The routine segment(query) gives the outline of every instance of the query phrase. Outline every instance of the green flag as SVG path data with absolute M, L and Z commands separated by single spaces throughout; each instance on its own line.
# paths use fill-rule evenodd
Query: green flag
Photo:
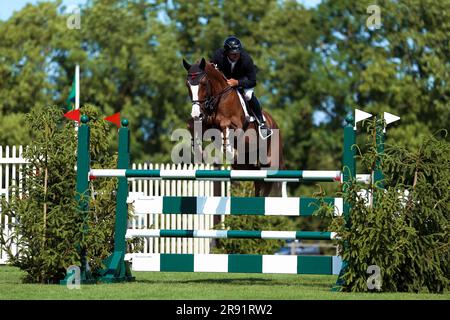
M 67 106 L 67 110 L 69 111 L 74 109 L 75 100 L 76 96 L 76 76 L 74 76 L 74 80 L 72 86 L 72 87 L 67 100 L 66 99 Z
M 66 100 L 67 106 L 67 110 L 69 111 L 80 108 L 79 107 L 79 97 L 80 93 L 79 91 L 80 79 L 80 75 L 79 66 L 78 63 L 75 67 L 75 74 L 74 79 L 72 85 L 71 91 L 70 91 L 68 99 Z

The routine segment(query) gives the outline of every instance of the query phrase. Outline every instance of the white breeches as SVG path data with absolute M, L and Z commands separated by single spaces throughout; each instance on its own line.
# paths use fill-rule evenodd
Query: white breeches
M 254 90 L 254 88 L 250 88 L 248 89 L 244 89 L 244 96 L 246 101 L 247 101 L 251 100 Z

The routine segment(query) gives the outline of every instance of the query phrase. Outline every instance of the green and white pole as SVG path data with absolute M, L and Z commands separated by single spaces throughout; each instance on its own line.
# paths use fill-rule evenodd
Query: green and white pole
M 219 181 L 262 181 L 271 182 L 278 181 L 301 182 L 305 181 L 326 182 L 335 182 L 341 180 L 341 171 L 301 170 L 262 170 L 258 171 L 254 170 L 184 170 L 180 172 L 180 170 L 165 170 L 153 169 L 149 170 L 135 169 L 122 170 L 116 169 L 91 169 L 90 176 L 94 178 L 101 177 L 114 177 L 141 178 L 167 180 L 196 180 Z
M 129 229 L 126 234 L 127 238 L 143 237 L 148 238 L 163 238 L 167 237 L 184 238 L 201 238 L 224 239 L 261 239 L 284 240 L 332 240 L 337 239 L 336 233 L 332 232 L 308 231 L 271 231 L 249 230 L 191 230 L 181 229 L 177 230 L 167 229 Z

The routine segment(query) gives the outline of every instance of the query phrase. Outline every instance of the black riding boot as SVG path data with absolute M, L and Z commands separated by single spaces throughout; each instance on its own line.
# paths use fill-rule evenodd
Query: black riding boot
M 260 124 L 259 126 L 261 135 L 265 138 L 269 137 L 272 133 L 270 129 L 266 126 L 263 116 L 262 111 L 262 109 L 258 100 L 255 95 L 256 94 L 253 94 L 251 99 L 250 99 L 249 103 L 252 109 Z

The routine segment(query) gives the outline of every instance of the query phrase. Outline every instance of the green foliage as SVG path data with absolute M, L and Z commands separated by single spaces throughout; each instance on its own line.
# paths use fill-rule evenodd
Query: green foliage
M 450 31 L 448 1 L 376 1 L 381 9 L 382 28 L 373 30 L 366 28 L 368 3 L 344 0 L 322 1 L 316 8 L 306 9 L 295 0 L 221 1 L 202 0 L 194 3 L 183 1 L 94 0 L 81 7 L 81 30 L 67 30 L 66 20 L 71 12 L 63 13 L 61 1 L 28 5 L 0 25 L 0 144 L 30 144 L 31 135 L 21 119 L 33 106 L 52 103 L 63 106 L 70 90 L 76 63 L 81 65 L 81 103 L 89 102 L 101 107 L 102 114 L 109 115 L 119 111 L 130 120 L 132 161 L 168 161 L 173 144 L 169 135 L 177 128 L 184 128 L 190 113 L 188 91 L 184 84 L 185 71 L 181 63 L 182 56 L 192 62 L 203 56 L 208 58 L 228 34 L 236 34 L 253 57 L 259 69 L 256 93 L 265 109 L 273 113 L 281 128 L 286 148 L 287 167 L 291 169 L 335 169 L 340 160 L 341 129 L 344 118 L 356 106 L 373 113 L 392 112 L 402 117 L 402 125 L 389 132 L 400 144 L 416 145 L 437 128 L 446 128 L 449 117 L 449 57 L 448 35 Z
M 268 216 L 226 216 L 224 222 L 215 227 L 219 229 L 244 230 L 266 230 L 281 231 L 294 230 L 294 223 L 286 217 Z M 213 253 L 224 253 L 231 254 L 235 253 L 252 254 L 273 254 L 285 244 L 285 241 L 281 240 L 249 239 L 218 239 L 215 246 L 212 250 Z M 232 185 L 232 192 L 233 196 L 238 196 L 247 197 L 252 196 L 253 190 L 253 183 L 248 182 L 242 183 Z
M 412 150 L 396 145 L 386 146 L 385 154 L 382 158 L 382 167 L 385 178 L 385 190 L 372 185 L 368 192 L 373 195 L 374 205 L 368 204 L 368 199 L 358 194 L 365 187 L 353 182 L 349 186 L 349 192 L 345 197 L 352 207 L 350 224 L 346 224 L 343 218 L 334 218 L 330 229 L 337 232 L 341 237 L 342 257 L 349 264 L 343 277 L 345 291 L 368 291 L 367 280 L 369 276 L 366 269 L 371 265 L 380 266 L 381 276 L 381 291 L 390 292 L 418 292 L 426 290 L 433 293 L 440 293 L 449 288 L 450 270 L 450 144 L 446 139 L 446 133 L 441 137 L 437 134 L 426 139 L 417 150 Z M 368 154 L 362 156 L 364 163 L 373 164 L 375 150 L 372 139 Z
M 371 113 L 392 112 L 402 117 L 402 127 L 391 130 L 390 135 L 401 145 L 408 144 L 418 146 L 424 138 L 437 128 L 446 128 L 450 115 L 449 73 L 444 71 L 449 68 L 449 57 L 448 35 L 450 31 L 449 16 L 449 1 L 417 1 L 413 0 L 399 1 L 376 1 L 381 10 L 381 29 L 370 29 L 366 27 L 368 1 L 355 2 L 347 0 L 322 1 L 314 13 L 313 23 L 322 31 L 316 42 L 318 72 L 312 74 L 320 85 L 313 88 L 317 109 L 327 114 L 332 122 L 341 123 L 346 111 L 358 106 Z
M 76 133 L 73 122 L 65 120 L 60 107 L 34 107 L 27 116 L 26 122 L 33 135 L 33 145 L 26 149 L 24 156 L 30 163 L 23 168 L 21 184 L 13 187 L 9 201 L 2 200 L 2 213 L 8 216 L 9 226 L 4 226 L 4 220 L 1 226 L 11 228 L 10 238 L 2 234 L 1 241 L 2 248 L 8 252 L 8 258 L 11 264 L 18 267 L 26 272 L 25 282 L 54 283 L 64 277 L 66 268 L 72 265 L 81 265 L 77 247 L 88 247 L 87 256 L 91 267 L 95 269 L 101 266 L 101 259 L 106 257 L 112 248 L 112 236 L 115 212 L 113 193 L 115 181 L 95 181 L 91 187 L 96 191 L 95 200 L 91 199 L 93 209 L 89 213 L 87 234 L 82 233 L 82 218 L 77 209 L 75 198 Z M 105 138 L 109 130 L 105 121 L 98 121 L 98 112 L 93 106 L 85 106 L 82 111 L 90 116 L 92 132 L 91 139 L 91 152 L 98 166 L 110 166 L 115 162 L 113 158 L 104 156 L 100 158 L 99 154 L 104 155 L 109 143 Z M 20 246 L 17 252 L 12 250 L 11 243 L 16 243 Z

